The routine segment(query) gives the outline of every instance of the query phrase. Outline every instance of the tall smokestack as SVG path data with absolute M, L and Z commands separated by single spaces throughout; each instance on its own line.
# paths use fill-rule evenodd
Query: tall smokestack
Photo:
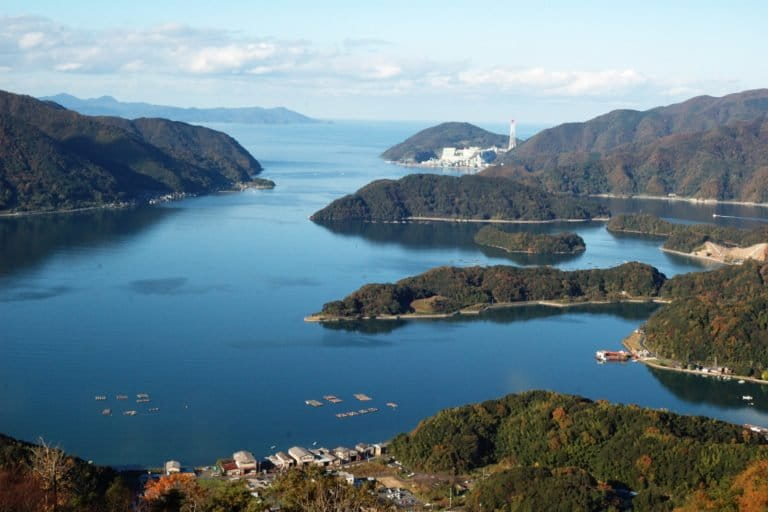
M 508 147 L 508 152 L 516 147 L 516 122 L 515 120 L 511 120 L 510 125 L 510 131 Z

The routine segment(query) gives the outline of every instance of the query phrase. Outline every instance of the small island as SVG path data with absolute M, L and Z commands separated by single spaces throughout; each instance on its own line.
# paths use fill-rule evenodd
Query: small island
M 262 178 L 252 178 L 245 182 L 239 184 L 239 189 L 241 190 L 254 189 L 258 190 L 265 189 L 273 189 L 276 185 L 274 181 L 268 179 Z
M 662 249 L 668 252 L 729 264 L 738 263 L 750 259 L 765 261 L 768 256 L 768 227 L 760 227 L 751 230 L 705 224 L 688 225 L 672 223 L 649 214 L 637 214 L 633 215 L 620 215 L 613 218 L 606 224 L 609 232 L 638 234 L 666 238 Z
M 525 232 L 511 233 L 490 225 L 482 227 L 475 236 L 474 241 L 480 245 L 501 249 L 511 253 L 546 254 L 577 254 L 586 250 L 585 241 L 575 233 L 562 233 L 554 235 L 529 233 Z
M 367 284 L 343 299 L 326 303 L 320 313 L 306 318 L 306 321 L 324 322 L 338 320 L 366 319 L 429 318 L 450 316 L 458 313 L 476 314 L 489 307 L 503 307 L 526 304 L 540 304 L 560 307 L 593 302 L 606 303 L 624 301 L 649 301 L 659 297 L 661 288 L 667 280 L 664 274 L 646 264 L 631 262 L 613 268 L 565 271 L 550 267 L 523 268 L 503 265 L 486 267 L 438 267 L 419 275 L 388 284 Z
M 605 207 L 590 199 L 557 195 L 504 178 L 488 178 L 472 175 L 457 177 L 429 174 L 412 174 L 397 180 L 378 180 L 368 184 L 356 192 L 336 200 L 313 215 L 311 219 L 317 222 L 350 221 L 348 220 L 395 222 L 414 220 L 443 221 L 503 222 L 541 222 L 606 220 L 610 213 Z

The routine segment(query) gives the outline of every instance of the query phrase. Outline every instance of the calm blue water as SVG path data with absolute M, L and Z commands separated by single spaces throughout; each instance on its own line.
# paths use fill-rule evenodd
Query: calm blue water
M 377 154 L 426 125 L 415 123 L 341 123 L 327 125 L 275 126 L 216 125 L 235 136 L 266 166 L 263 176 L 277 181 L 277 189 L 196 198 L 156 208 L 0 220 L 0 431 L 30 441 L 42 436 L 96 463 L 153 465 L 174 457 L 188 464 L 204 464 L 243 448 L 262 456 L 295 444 L 332 446 L 382 440 L 415 426 L 419 419 L 447 407 L 528 389 L 544 388 L 741 422 L 768 424 L 768 393 L 759 387 L 672 374 L 657 374 L 638 364 L 596 366 L 592 357 L 595 349 L 615 347 L 653 311 L 644 305 L 566 310 L 529 308 L 498 311 L 467 321 L 452 320 L 325 326 L 303 323 L 303 317 L 368 282 L 388 282 L 440 265 L 548 263 L 567 269 L 611 266 L 635 258 L 656 266 L 669 275 L 706 268 L 695 262 L 661 253 L 658 241 L 609 235 L 602 224 L 532 227 L 519 229 L 576 230 L 588 243 L 585 255 L 549 260 L 514 258 L 473 245 L 474 226 L 445 224 L 318 226 L 306 218 L 335 198 L 376 178 L 401 176 L 409 171 L 380 161 Z M 698 207 L 675 203 L 611 201 L 613 213 L 637 208 L 682 221 L 712 221 L 712 213 L 758 218 L 768 218 L 768 210 L 733 207 Z M 380 413 L 339 420 L 334 413 L 368 406 L 351 397 L 360 392 L 370 395 Z M 332 393 L 346 400 L 337 406 L 307 407 L 303 400 L 320 398 Z M 152 404 L 136 405 L 132 399 L 140 391 L 152 394 Z M 756 396 L 754 408 L 743 407 L 741 393 Z M 745 224 L 758 221 L 718 218 L 717 222 Z M 115 401 L 115 393 L 130 393 L 130 403 Z M 133 418 L 120 414 L 131 407 L 142 412 Z M 110 406 L 116 414 L 104 418 L 98 412 Z M 96 394 L 109 394 L 108 402 L 94 402 Z M 401 404 L 396 411 L 383 406 L 389 400 Z

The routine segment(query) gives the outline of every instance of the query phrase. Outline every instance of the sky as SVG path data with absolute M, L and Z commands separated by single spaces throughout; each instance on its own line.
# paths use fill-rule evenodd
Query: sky
M 768 40 L 763 24 L 768 17 L 767 1 L 549 1 L 359 1 L 261 1 L 135 0 L 118 4 L 101 1 L 0 0 L 0 89 L 37 96 L 66 92 L 83 98 L 110 95 L 124 101 L 138 101 L 181 106 L 284 106 L 311 116 L 328 119 L 503 121 L 514 118 L 522 123 L 545 124 L 584 120 L 617 108 L 647 109 L 704 94 L 716 96 L 768 86 L 768 67 L 764 63 Z

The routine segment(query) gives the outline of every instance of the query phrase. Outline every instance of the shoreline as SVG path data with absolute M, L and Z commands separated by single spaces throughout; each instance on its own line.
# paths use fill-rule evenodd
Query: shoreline
M 608 222 L 611 217 L 595 217 L 587 219 L 560 219 L 538 220 L 516 220 L 494 219 L 473 219 L 461 218 L 439 217 L 425 217 L 415 216 L 413 217 L 406 217 L 404 221 L 425 221 L 456 222 L 479 223 L 498 223 L 521 224 L 543 224 L 566 223 L 589 222 Z
M 562 256 L 566 255 L 571 256 L 582 254 L 586 251 L 586 248 L 580 251 L 574 252 L 538 252 L 530 251 L 514 250 L 510 250 L 506 248 L 500 246 L 475 242 L 478 246 L 484 247 L 493 248 L 501 250 L 511 254 L 518 254 L 541 255 L 558 255 Z
M 661 251 L 664 252 L 677 255 L 706 261 L 726 265 L 735 265 L 740 264 L 735 262 L 728 262 L 715 258 L 693 254 L 666 248 L 660 247 Z
M 637 353 L 641 350 L 647 350 L 643 343 L 643 335 L 636 331 L 631 334 L 622 340 L 622 345 L 630 351 L 638 362 L 642 363 L 650 367 L 662 370 L 673 371 L 703 376 L 728 377 L 733 380 L 741 380 L 758 384 L 768 385 L 768 380 L 764 380 L 754 377 L 732 374 L 727 374 L 707 372 L 700 370 L 695 370 L 683 368 L 681 362 L 669 359 L 661 359 L 655 356 L 649 357 L 638 357 Z M 665 360 L 670 364 L 679 366 L 671 366 L 660 362 Z
M 752 206 L 768 208 L 768 203 L 763 203 L 743 201 L 731 200 L 707 199 L 688 197 L 679 197 L 659 196 L 639 194 L 634 195 L 630 194 L 614 194 L 607 193 L 603 194 L 588 194 L 588 197 L 604 198 L 609 199 L 630 199 L 653 200 L 658 200 L 684 202 L 692 203 L 700 205 L 711 205 L 726 204 L 744 206 Z
M 558 308 L 565 308 L 588 305 L 608 305 L 626 303 L 645 303 L 666 304 L 672 301 L 661 298 L 648 298 L 641 297 L 625 299 L 597 301 L 569 302 L 553 300 L 545 300 L 510 302 L 487 304 L 483 304 L 482 307 L 472 306 L 448 313 L 436 313 L 428 314 L 408 313 L 397 315 L 381 315 L 373 317 L 349 317 L 329 316 L 321 314 L 315 314 L 304 317 L 304 322 L 311 323 L 382 320 L 390 321 L 397 320 L 442 319 L 463 315 L 468 316 L 477 316 L 488 310 L 520 307 L 539 306 Z

